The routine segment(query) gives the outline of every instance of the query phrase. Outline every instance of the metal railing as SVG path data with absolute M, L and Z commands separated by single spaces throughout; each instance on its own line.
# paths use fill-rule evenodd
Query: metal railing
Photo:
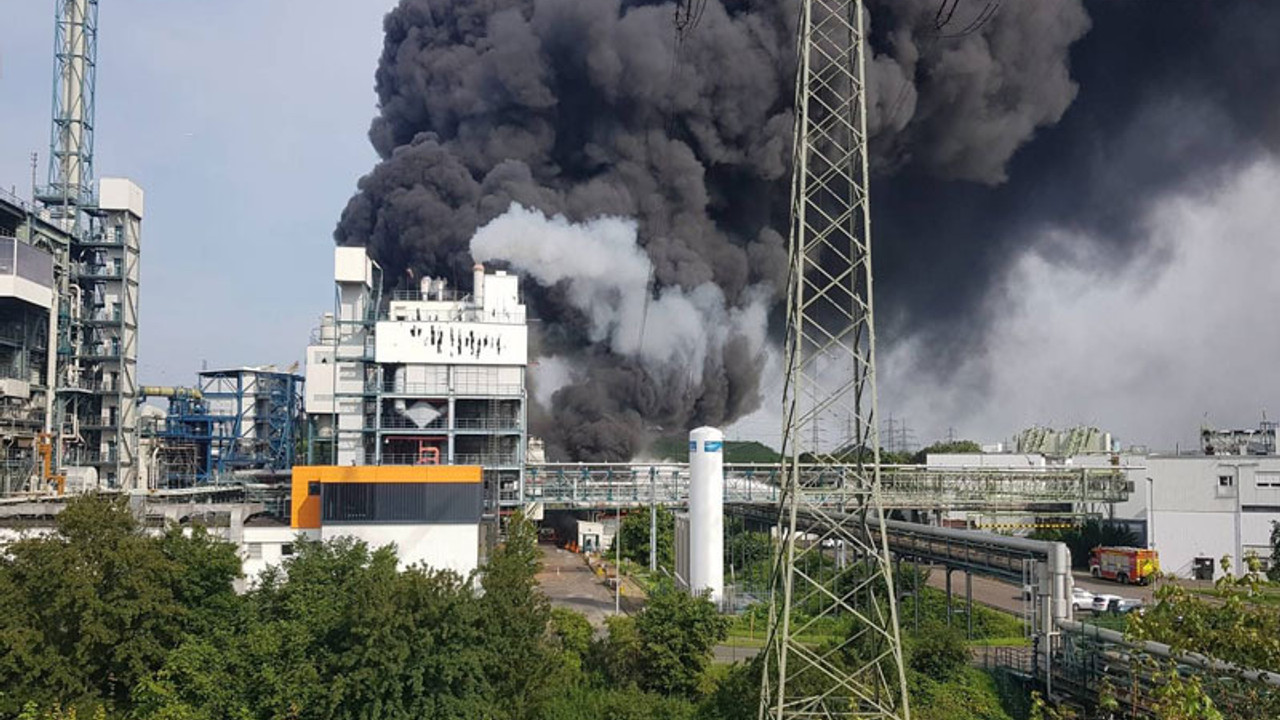
M 436 430 L 487 431 L 520 430 L 521 424 L 519 418 L 495 417 L 473 418 L 455 418 L 451 424 L 446 416 L 439 417 L 424 425 L 419 425 L 407 416 L 393 415 L 383 415 L 380 420 L 380 429 L 387 430 Z
M 495 454 L 455 454 L 453 465 L 476 465 L 484 467 L 518 467 L 519 459 L 515 454 L 499 453 Z M 382 453 L 381 458 L 381 465 L 420 465 L 443 464 L 448 461 L 442 452 L 438 463 L 431 462 L 431 456 L 423 453 Z
M 117 279 L 123 276 L 123 271 L 121 267 L 110 265 L 90 265 L 82 268 L 79 274 L 83 277 Z
M 113 232 L 98 231 L 90 235 L 86 240 L 86 244 L 104 246 L 124 246 L 123 235 L 118 236 Z
M 385 395 L 402 395 L 410 397 L 439 397 L 451 394 L 460 395 L 476 395 L 484 397 L 506 397 L 517 398 L 523 395 L 524 385 L 519 383 L 496 383 L 481 381 L 471 381 L 456 377 L 451 385 L 446 379 L 442 378 L 433 382 L 412 383 L 388 381 L 381 383 L 374 383 L 370 386 Z
M 429 396 L 441 396 L 449 394 L 449 383 L 442 378 L 439 382 L 415 383 L 393 382 L 371 383 L 371 389 L 375 392 L 379 391 L 384 394 L 420 397 Z
M 461 417 L 454 419 L 453 428 L 459 430 L 519 430 L 521 426 L 520 418 L 514 417 L 487 417 L 471 418 Z
M 447 417 L 441 416 L 424 425 L 419 425 L 407 416 L 385 415 L 380 418 L 380 428 L 386 430 L 448 430 L 448 422 Z

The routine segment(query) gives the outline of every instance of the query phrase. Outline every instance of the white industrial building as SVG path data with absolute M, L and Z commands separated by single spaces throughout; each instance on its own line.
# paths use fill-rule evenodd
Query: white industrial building
M 1168 455 L 1138 453 L 1091 453 L 1056 459 L 1033 453 L 967 454 L 928 455 L 927 464 L 932 467 L 973 467 L 1017 469 L 1062 467 L 1091 468 L 1119 467 L 1125 474 L 1131 491 L 1127 500 L 1102 508 L 1107 519 L 1122 523 L 1134 531 L 1142 543 L 1159 551 L 1162 571 L 1182 577 L 1193 577 L 1197 568 L 1212 567 L 1216 573 L 1222 556 L 1230 556 L 1237 574 L 1245 571 L 1243 558 L 1253 552 L 1266 564 L 1270 557 L 1272 523 L 1280 522 L 1280 455 L 1275 454 L 1274 426 L 1265 426 L 1256 431 L 1202 431 L 1203 449 L 1212 454 Z M 1075 508 L 1094 511 L 1099 508 Z
M 1265 561 L 1271 556 L 1270 534 L 1273 522 L 1280 522 L 1280 456 L 1227 455 L 1167 456 L 1151 455 L 1142 460 L 1146 469 L 1129 473 L 1135 489 L 1127 502 L 1115 504 L 1115 519 L 1136 521 L 1146 526 L 1149 545 L 1160 552 L 1162 571 L 1189 578 L 1198 564 L 1216 567 L 1221 556 L 1231 555 L 1237 574 L 1244 571 L 1242 558 L 1252 552 Z
M 525 307 L 519 300 L 517 278 L 504 272 L 488 273 L 477 264 L 471 294 L 456 293 L 443 279 L 423 278 L 417 288 L 382 298 L 382 270 L 360 247 L 335 248 L 336 312 L 325 315 L 307 353 L 305 409 L 309 420 L 310 462 L 342 465 L 477 465 L 483 467 L 487 511 L 519 506 L 524 463 L 526 406 L 525 375 L 529 355 Z

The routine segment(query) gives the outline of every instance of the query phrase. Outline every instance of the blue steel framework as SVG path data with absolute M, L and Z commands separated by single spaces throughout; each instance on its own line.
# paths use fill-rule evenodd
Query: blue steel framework
M 221 413 L 223 428 L 210 448 L 209 467 L 219 474 L 248 469 L 286 472 L 293 466 L 295 449 L 300 429 L 303 377 L 291 373 L 248 369 L 200 372 L 201 394 L 210 407 L 233 410 Z
M 165 487 L 184 487 L 220 481 L 237 472 L 256 471 L 270 475 L 287 473 L 295 462 L 295 449 L 302 430 L 301 419 L 303 378 L 295 374 L 249 369 L 201 372 L 199 389 L 175 388 L 169 395 L 169 412 L 162 427 L 153 432 L 162 452 L 176 454 L 187 452 L 192 460 L 190 467 L 166 467 L 158 481 Z

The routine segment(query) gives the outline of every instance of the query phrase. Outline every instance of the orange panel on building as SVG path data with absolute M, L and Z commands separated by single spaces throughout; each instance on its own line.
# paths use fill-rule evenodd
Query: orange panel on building
M 390 484 L 413 483 L 481 483 L 483 469 L 479 466 L 454 466 L 426 465 L 422 466 L 295 466 L 292 470 L 291 493 L 291 527 L 301 529 L 321 527 L 321 506 L 320 485 L 327 483 L 367 483 Z

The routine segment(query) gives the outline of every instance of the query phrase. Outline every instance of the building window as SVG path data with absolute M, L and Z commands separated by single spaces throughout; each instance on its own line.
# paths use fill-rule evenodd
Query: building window
M 1255 483 L 1258 488 L 1280 488 L 1280 472 L 1270 471 L 1258 471 L 1255 476 Z
M 1234 475 L 1218 475 L 1218 487 L 1225 489 L 1234 487 Z
M 294 553 L 294 545 L 291 543 L 285 543 L 281 545 L 281 556 L 292 556 Z
M 383 523 L 473 523 L 478 521 L 480 513 L 481 483 L 325 483 L 322 488 L 322 523 L 378 524 Z
M 263 550 L 262 543 L 247 543 L 247 559 L 254 560 L 260 560 L 263 556 Z

